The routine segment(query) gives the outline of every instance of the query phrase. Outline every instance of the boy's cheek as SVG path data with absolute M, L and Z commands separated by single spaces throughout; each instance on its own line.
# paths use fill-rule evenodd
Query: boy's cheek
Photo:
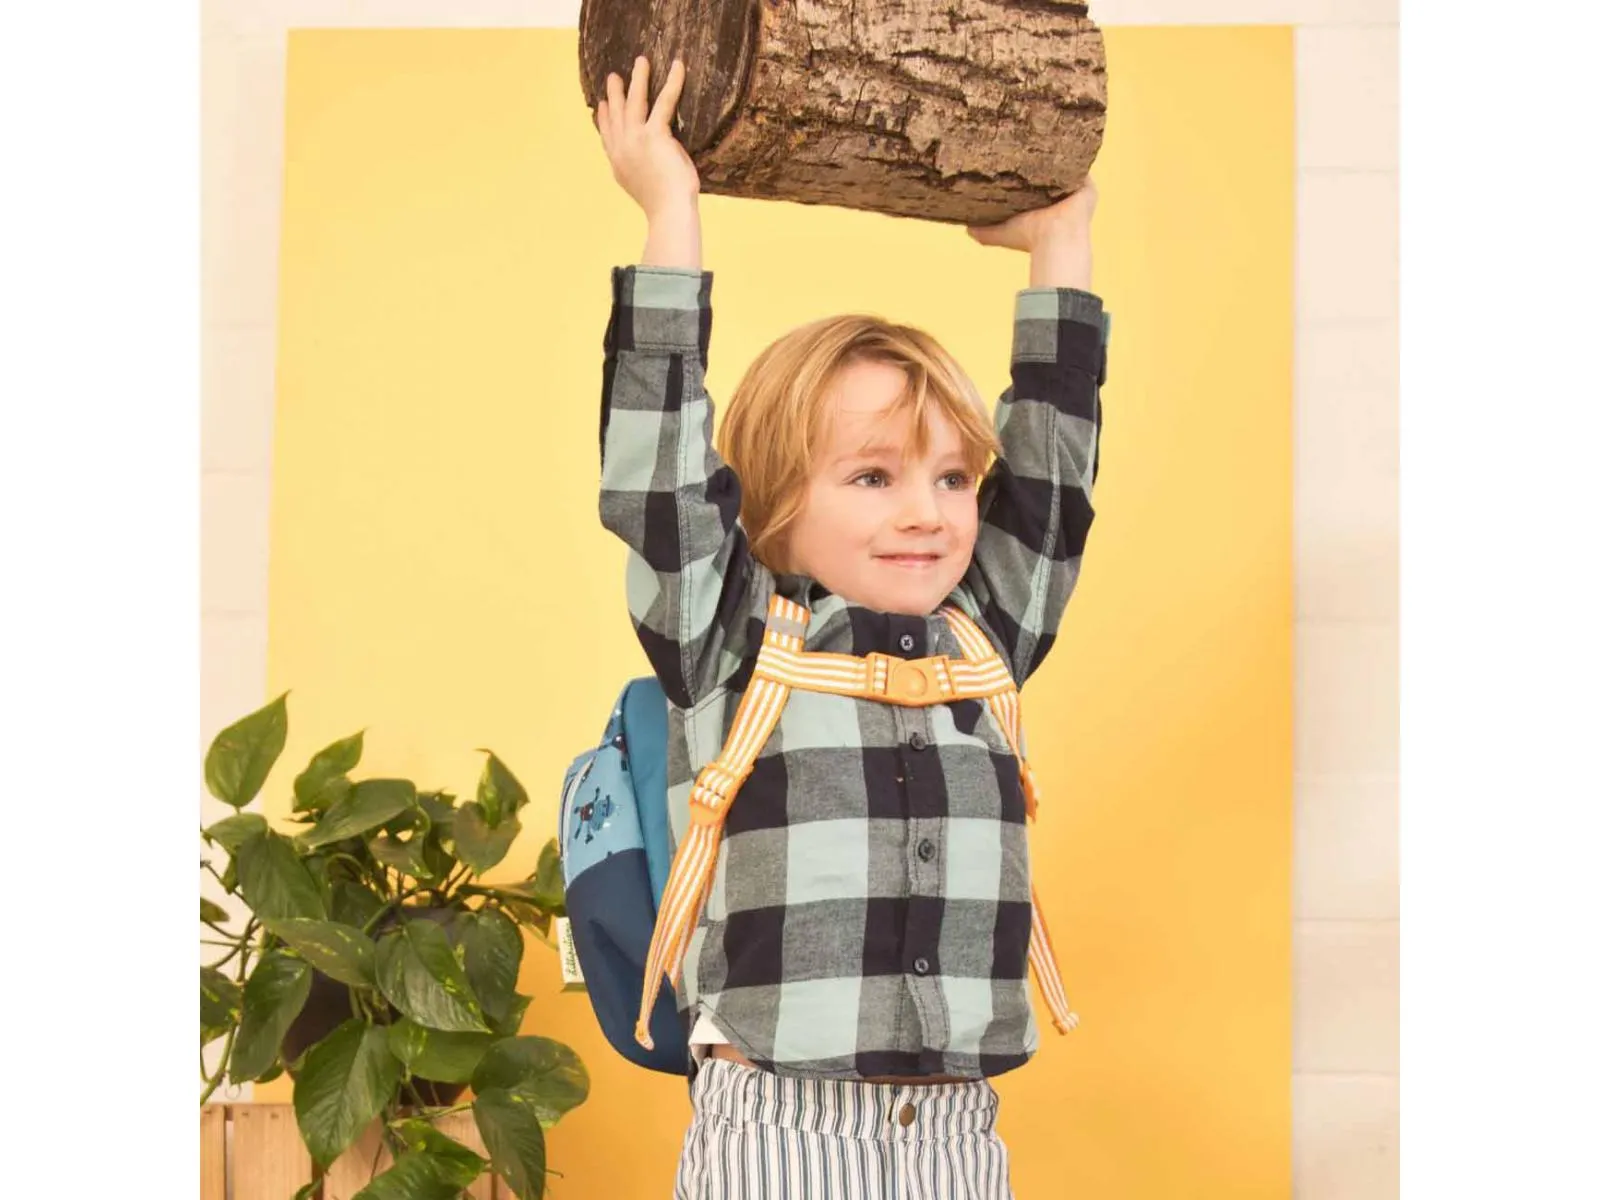
M 975 541 L 979 525 L 979 515 L 975 496 L 971 496 L 957 511 L 951 519 L 951 525 L 958 533 L 958 539 L 969 553 Z

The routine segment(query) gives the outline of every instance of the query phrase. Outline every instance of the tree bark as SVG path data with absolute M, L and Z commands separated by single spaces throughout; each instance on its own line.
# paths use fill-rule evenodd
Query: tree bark
M 1106 72 L 1103 36 L 1076 0 L 583 0 L 579 21 L 580 72 L 586 102 L 593 110 L 612 70 L 628 79 L 636 55 L 650 58 L 652 104 L 674 56 L 682 58 L 688 71 L 676 128 L 707 193 L 840 206 L 941 222 L 984 225 L 1053 202 L 1082 186 L 1103 140 L 1106 109 Z

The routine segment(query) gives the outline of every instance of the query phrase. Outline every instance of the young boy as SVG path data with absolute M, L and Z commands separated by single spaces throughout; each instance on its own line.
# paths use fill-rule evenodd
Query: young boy
M 649 230 L 640 266 L 614 270 L 602 394 L 602 521 L 631 547 L 626 589 L 637 633 L 670 701 L 669 797 L 678 852 L 673 875 L 702 873 L 676 909 L 670 882 L 656 933 L 675 920 L 683 933 L 664 970 L 683 970 L 677 1001 L 690 1027 L 692 1121 L 678 1170 L 677 1197 L 1009 1197 L 1006 1149 L 993 1132 L 997 1103 L 989 1078 L 1026 1063 L 1039 1044 L 1026 984 L 1031 961 L 1057 1028 L 1073 1026 L 1029 878 L 1026 831 L 1033 796 L 1015 725 L 1014 692 L 1047 654 L 1074 583 L 1091 516 L 1107 333 L 1100 300 L 1088 292 L 1094 187 L 971 236 L 1030 253 L 1030 287 L 1018 297 L 1012 380 L 992 424 L 967 377 L 926 333 L 869 317 L 834 317 L 791 332 L 760 355 L 733 394 L 716 450 L 705 380 L 712 276 L 701 269 L 697 171 L 670 129 L 685 73 L 679 62 L 648 112 L 648 63 L 639 59 L 628 87 L 614 74 L 594 116 L 616 180 L 644 210 Z M 761 664 L 783 663 L 815 684 L 776 693 Z M 848 691 L 856 669 L 894 703 Z M 989 693 L 965 693 L 950 680 L 982 677 L 989 662 Z

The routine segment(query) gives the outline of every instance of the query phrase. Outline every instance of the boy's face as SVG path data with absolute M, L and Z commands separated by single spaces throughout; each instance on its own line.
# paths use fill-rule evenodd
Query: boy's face
M 911 457 L 912 429 L 909 413 L 885 417 L 908 384 L 905 373 L 895 365 L 860 361 L 841 370 L 827 399 L 830 417 L 800 513 L 788 532 L 789 560 L 796 571 L 811 576 L 843 599 L 880 611 L 916 615 L 930 614 L 945 601 L 970 564 L 978 526 L 976 483 L 956 427 L 937 408 L 929 409 L 929 440 L 922 458 Z

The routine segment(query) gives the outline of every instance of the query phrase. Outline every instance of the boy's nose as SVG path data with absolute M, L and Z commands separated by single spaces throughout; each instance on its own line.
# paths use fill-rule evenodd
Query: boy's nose
M 917 488 L 908 488 L 905 493 L 899 514 L 901 528 L 937 528 L 942 522 L 942 514 L 936 497 L 931 489 Z

